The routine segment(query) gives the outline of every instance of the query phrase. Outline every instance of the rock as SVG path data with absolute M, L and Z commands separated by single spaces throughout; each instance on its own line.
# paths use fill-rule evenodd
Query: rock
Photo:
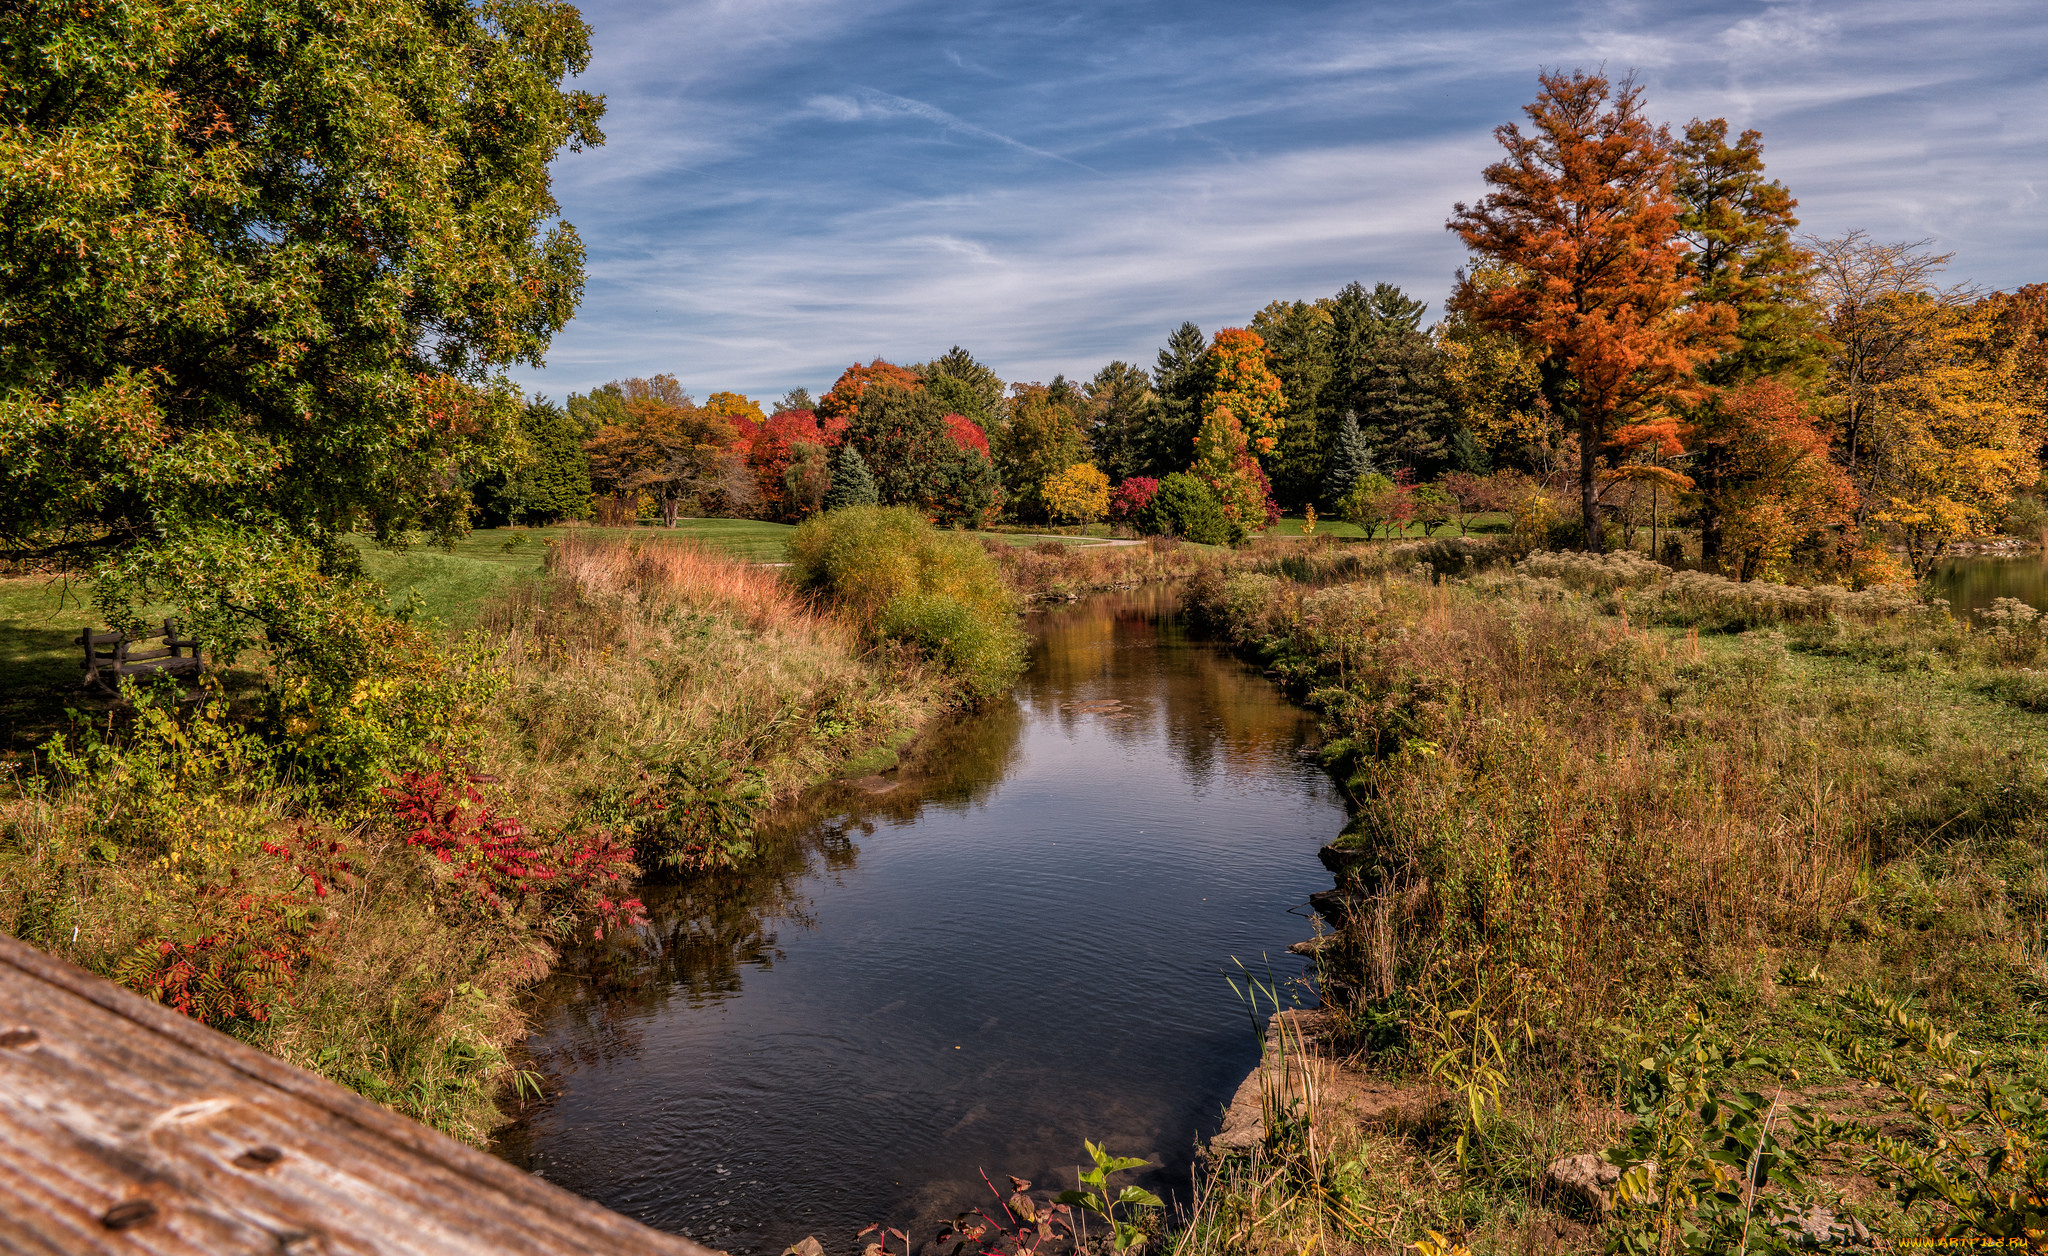
M 1805 1243 L 1812 1246 L 1867 1245 L 1871 1243 L 1870 1231 L 1854 1217 L 1843 1218 L 1821 1205 L 1813 1204 L 1806 1211 L 1791 1213 L 1786 1219 L 1794 1226 Z
M 1332 889 L 1314 893 L 1309 896 L 1309 903 L 1315 911 L 1333 924 L 1342 926 L 1370 897 L 1360 888 L 1355 886 L 1339 886 Z
M 813 1236 L 808 1236 L 783 1251 L 782 1256 L 825 1256 L 824 1249 L 818 1239 Z
M 1622 1175 L 1621 1169 L 1605 1161 L 1599 1154 L 1587 1152 L 1559 1157 L 1548 1166 L 1543 1178 L 1546 1188 L 1569 1209 L 1589 1215 L 1596 1222 L 1604 1218 L 1612 1203 L 1612 1192 Z
M 1341 878 L 1362 866 L 1368 858 L 1365 852 L 1339 847 L 1334 844 L 1326 844 L 1318 849 L 1318 858 L 1332 874 Z

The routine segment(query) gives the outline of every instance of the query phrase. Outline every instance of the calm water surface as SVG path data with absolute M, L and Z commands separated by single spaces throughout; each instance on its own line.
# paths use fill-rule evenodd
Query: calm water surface
M 841 1252 L 868 1221 L 918 1222 L 918 1240 L 982 1192 L 977 1169 L 1068 1186 L 1085 1136 L 1159 1163 L 1146 1182 L 1162 1192 L 1185 1184 L 1190 1155 L 1258 1054 L 1247 1014 L 1222 977 L 1234 956 L 1288 979 L 1304 970 L 1283 948 L 1309 934 L 1305 897 L 1330 883 L 1313 852 L 1341 829 L 1345 811 L 1330 780 L 1299 754 L 1311 725 L 1268 681 L 1177 627 L 1170 593 L 1111 596 L 1033 616 L 1033 664 L 1011 700 L 929 738 L 892 792 L 875 796 L 844 789 L 779 824 L 758 872 L 647 895 L 653 923 L 638 946 L 576 955 L 546 991 L 532 1047 L 563 1083 L 561 1096 L 502 1142 L 501 1155 L 627 1215 L 735 1252 L 777 1252 L 809 1233 Z
M 1972 557 L 1952 560 L 1937 567 L 1929 579 L 1935 595 L 1949 599 L 1954 614 L 1966 617 L 1975 610 L 1987 607 L 1998 597 L 2014 597 L 2040 609 L 2048 609 L 2048 554 L 2035 553 L 2012 557 Z

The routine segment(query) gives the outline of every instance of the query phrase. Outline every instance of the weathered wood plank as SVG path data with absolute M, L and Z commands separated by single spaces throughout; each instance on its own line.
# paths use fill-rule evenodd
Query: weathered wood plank
M 11 938 L 0 936 L 0 1250 L 8 1253 L 347 1256 L 394 1253 L 555 1255 L 592 1252 L 706 1256 L 705 1248 L 639 1225 Z

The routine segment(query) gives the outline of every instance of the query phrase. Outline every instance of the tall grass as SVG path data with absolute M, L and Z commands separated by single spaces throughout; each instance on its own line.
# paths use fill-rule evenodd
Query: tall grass
M 1195 609 L 1322 712 L 1326 757 L 1356 803 L 1356 816 L 1329 856 L 1347 893 L 1342 929 L 1318 954 L 1325 1000 L 1343 1014 L 1342 1044 L 1385 1070 L 1456 1089 L 1484 1071 L 1457 1063 L 1489 1032 L 1501 1078 L 1474 1091 L 1484 1101 L 1440 1136 L 1388 1143 L 1408 1165 L 1389 1181 L 1441 1180 L 1443 1204 L 1411 1208 L 1398 1241 L 1416 1241 L 1428 1225 L 1474 1234 L 1480 1212 L 1519 1216 L 1535 1206 L 1544 1156 L 1573 1146 L 1603 1100 L 1602 1063 L 1671 1018 L 1700 999 L 1803 1051 L 1816 1031 L 1768 1018 L 1789 978 L 1819 965 L 1831 977 L 1908 994 L 1989 1044 L 2029 1024 L 2048 984 L 2041 940 L 2048 925 L 2048 728 L 2011 694 L 2048 651 L 2037 619 L 2011 611 L 1972 627 L 1893 592 L 1771 591 L 1577 557 L 1459 581 L 1398 571 L 1331 584 L 1264 570 L 1213 573 L 1195 582 Z

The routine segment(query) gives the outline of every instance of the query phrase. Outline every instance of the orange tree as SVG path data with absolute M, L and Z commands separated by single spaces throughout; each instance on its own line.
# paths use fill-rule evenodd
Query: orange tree
M 674 526 L 684 504 L 721 485 L 726 474 L 739 459 L 734 450 L 734 419 L 691 404 L 686 396 L 679 405 L 651 396 L 638 396 L 625 401 L 626 421 L 603 427 L 588 445 L 592 482 L 598 490 L 628 496 L 648 492 L 658 501 L 664 525 Z
M 1857 495 L 1846 473 L 1831 459 L 1829 434 L 1808 410 L 1796 392 L 1777 380 L 1765 377 L 1720 394 L 1708 404 L 1694 438 L 1696 455 L 1717 467 L 1713 502 L 1721 533 L 1721 553 L 1731 573 L 1740 579 L 1784 580 L 1791 575 L 1831 576 L 1850 565 L 1855 537 L 1852 525 Z
M 870 386 L 883 385 L 914 392 L 923 390 L 923 382 L 915 372 L 877 358 L 865 365 L 857 363 L 843 372 L 832 388 L 817 404 L 815 411 L 820 418 L 850 421 L 859 407 L 862 397 Z
M 517 398 L 499 372 L 512 363 L 536 364 L 581 295 L 582 247 L 551 196 L 548 166 L 562 148 L 599 143 L 600 99 L 562 86 L 588 62 L 588 30 L 572 5 L 515 0 L 479 5 L 370 0 L 352 5 L 142 0 L 108 5 L 17 4 L 0 9 L 0 554 L 31 563 L 102 564 L 102 598 L 173 599 L 222 632 L 273 620 L 276 602 L 246 591 L 284 577 L 279 562 L 314 562 L 324 575 L 346 570 L 353 554 L 339 538 L 358 528 L 395 541 L 418 529 L 449 539 L 467 529 L 471 480 L 516 465 Z
M 1490 286 L 1465 278 L 1453 293 L 1453 308 L 1527 343 L 1539 354 L 1544 400 L 1578 431 L 1579 491 L 1584 542 L 1601 548 L 1597 471 L 1628 426 L 1702 395 L 1693 371 L 1728 343 L 1735 316 L 1725 306 L 1693 303 L 1679 223 L 1681 206 L 1673 194 L 1674 161 L 1668 134 L 1642 115 L 1640 87 L 1626 79 L 1613 89 L 1603 75 L 1541 75 L 1542 91 L 1526 111 L 1533 129 L 1505 124 L 1495 134 L 1508 155 L 1483 171 L 1493 190 L 1476 206 L 1457 205 L 1449 225 L 1478 255 L 1514 266 L 1515 282 Z
M 1225 328 L 1216 333 L 1209 351 L 1212 386 L 1203 399 L 1202 412 L 1205 419 L 1219 409 L 1229 409 L 1245 432 L 1251 448 L 1261 457 L 1271 455 L 1277 447 L 1279 435 L 1285 425 L 1287 402 L 1280 380 L 1268 366 L 1265 340 L 1256 332 L 1240 328 Z

